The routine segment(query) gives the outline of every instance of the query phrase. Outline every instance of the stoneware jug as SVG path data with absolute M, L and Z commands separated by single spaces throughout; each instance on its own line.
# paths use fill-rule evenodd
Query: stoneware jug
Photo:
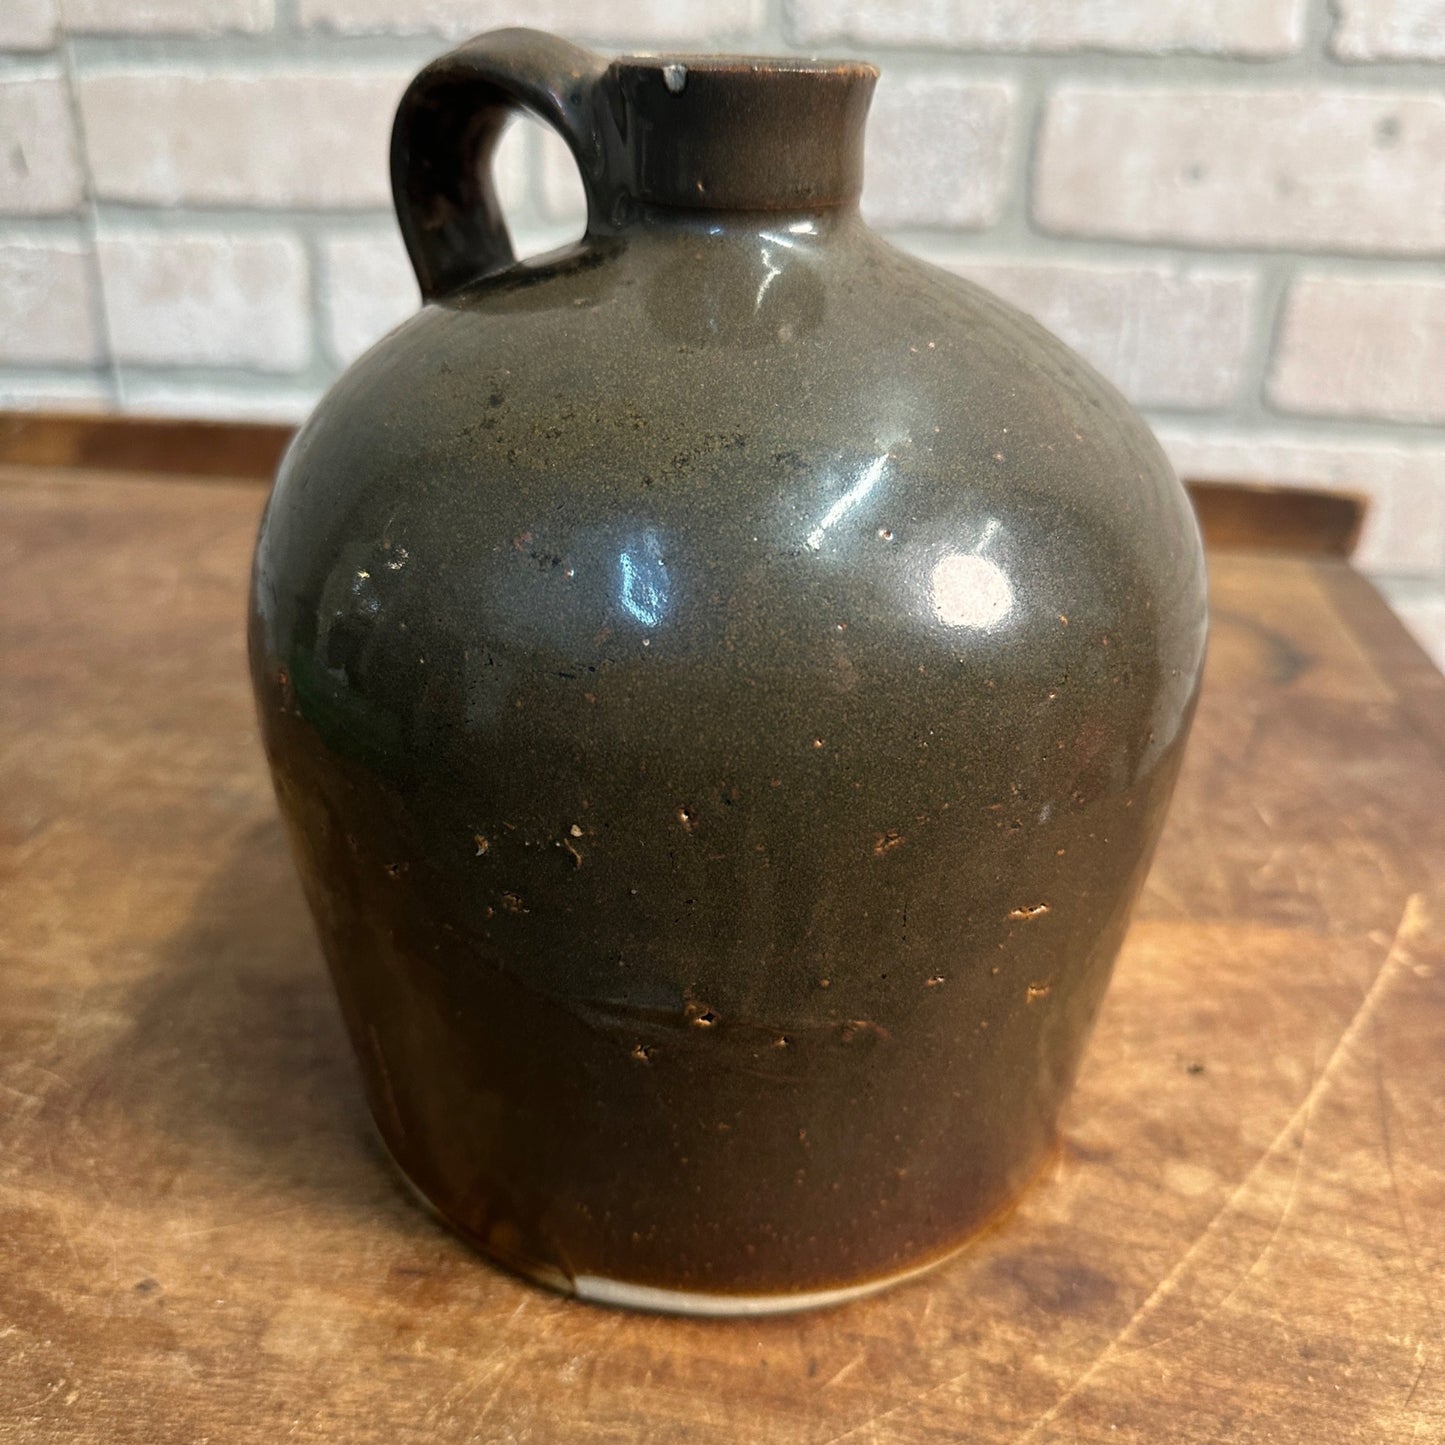
M 592 1300 L 718 1314 L 810 1307 L 870 1291 L 937 1263 L 1011 1201 L 1044 1161 L 1165 813 L 1196 695 L 1205 638 L 1204 562 L 1187 498 L 1142 419 L 1090 367 L 1016 309 L 883 243 L 859 218 L 864 119 L 877 72 L 865 63 L 691 56 L 605 59 L 544 34 L 512 29 L 482 36 L 422 70 L 400 105 L 391 150 L 396 209 L 425 304 L 339 379 L 289 449 L 260 529 L 250 622 L 253 681 L 278 796 L 380 1132 L 405 1177 L 450 1225 L 514 1271 Z M 589 207 L 581 242 L 539 259 L 515 261 L 487 168 L 500 131 L 519 108 L 555 126 L 576 156 Z

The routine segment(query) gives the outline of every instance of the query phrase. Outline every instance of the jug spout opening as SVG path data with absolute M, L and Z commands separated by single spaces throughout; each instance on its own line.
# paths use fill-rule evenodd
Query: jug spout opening
M 612 63 L 602 85 L 611 177 L 618 192 L 643 204 L 705 210 L 775 211 L 825 209 L 855 205 L 862 187 L 864 126 L 878 71 L 864 62 L 713 56 L 660 55 L 625 57 Z

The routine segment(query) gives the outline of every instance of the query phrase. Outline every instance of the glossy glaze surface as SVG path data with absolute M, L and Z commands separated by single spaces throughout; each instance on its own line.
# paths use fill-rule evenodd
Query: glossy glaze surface
M 262 529 L 255 569 L 251 651 L 263 729 L 281 801 L 380 1127 L 402 1167 L 448 1219 L 507 1263 L 560 1281 L 584 1275 L 701 1294 L 816 1292 L 901 1272 L 946 1252 L 1012 1198 L 1042 1161 L 1163 818 L 1194 701 L 1204 642 L 1202 557 L 1188 503 L 1146 427 L 1106 383 L 1034 323 L 974 287 L 889 249 L 842 203 L 766 213 L 633 207 L 628 221 L 564 253 L 479 280 L 428 306 L 354 366 L 319 407 L 287 456 Z

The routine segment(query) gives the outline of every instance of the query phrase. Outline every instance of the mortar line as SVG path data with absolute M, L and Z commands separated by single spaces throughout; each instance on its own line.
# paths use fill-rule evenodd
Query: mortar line
M 96 186 L 91 164 L 90 151 L 79 99 L 69 29 L 65 19 L 65 0 L 56 0 L 57 48 L 83 187 L 82 231 L 89 244 L 85 249 L 86 266 L 91 280 L 90 312 L 102 354 L 98 369 L 108 381 L 112 408 L 124 408 L 124 379 L 116 352 L 106 299 L 105 277 L 99 254 L 100 232 Z

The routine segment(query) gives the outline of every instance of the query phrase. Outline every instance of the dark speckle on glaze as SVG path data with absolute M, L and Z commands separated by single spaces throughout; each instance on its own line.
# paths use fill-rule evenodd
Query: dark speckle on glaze
M 429 304 L 352 367 L 321 404 L 284 461 L 257 546 L 251 626 L 254 679 L 276 786 L 382 1134 L 407 1175 L 451 1223 L 506 1263 L 559 1284 L 600 1279 L 712 1297 L 797 1295 L 882 1280 L 945 1255 L 1008 1203 L 1042 1163 L 1164 816 L 1196 694 L 1204 643 L 1203 556 L 1184 494 L 1143 422 L 1105 381 L 1033 322 L 979 289 L 889 248 L 855 209 L 870 69 L 692 58 L 603 62 L 528 32 L 502 32 L 439 62 L 412 90 L 398 123 L 398 205 Z M 482 104 L 500 74 L 509 95 L 564 128 L 580 157 L 593 220 L 579 246 L 518 266 L 479 198 L 442 182 L 451 111 Z

